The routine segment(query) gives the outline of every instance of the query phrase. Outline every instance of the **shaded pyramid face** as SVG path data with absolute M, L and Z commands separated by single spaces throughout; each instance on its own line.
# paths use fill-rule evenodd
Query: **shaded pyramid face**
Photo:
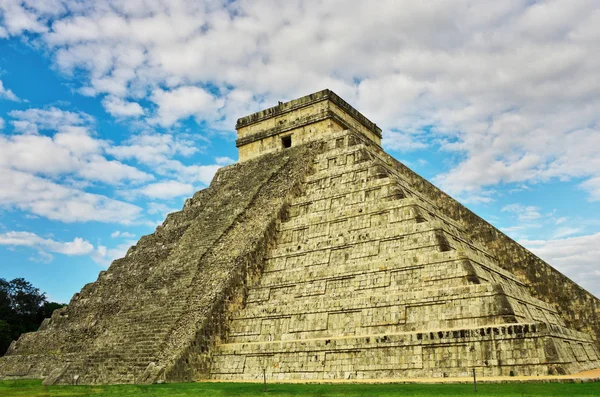
M 237 120 L 240 163 L 220 169 L 209 187 L 188 200 L 182 210 L 169 215 L 153 234 L 144 237 L 118 260 L 33 333 L 23 335 L 0 360 L 0 378 L 45 378 L 45 384 L 144 383 L 206 379 L 229 380 L 261 380 L 263 373 L 275 380 L 390 379 L 468 375 L 474 367 L 480 375 L 529 375 L 570 374 L 600 366 L 598 354 L 600 331 L 600 301 L 385 153 L 380 146 L 381 130 L 331 91 L 325 90 Z
M 502 268 L 497 259 L 484 245 L 471 239 L 463 224 L 443 214 L 435 201 L 416 190 L 399 165 L 372 143 L 349 130 L 331 136 L 327 151 L 315 158 L 315 172 L 304 180 L 305 191 L 292 201 L 287 219 L 279 224 L 275 245 L 267 254 L 263 277 L 250 288 L 246 306 L 234 313 L 226 341 L 216 347 L 211 374 L 212 379 L 231 380 L 262 379 L 264 370 L 271 379 L 364 379 L 468 376 L 474 367 L 481 375 L 540 375 L 574 373 L 600 366 L 597 349 L 589 335 L 568 328 L 555 307 L 532 296 L 525 282 Z

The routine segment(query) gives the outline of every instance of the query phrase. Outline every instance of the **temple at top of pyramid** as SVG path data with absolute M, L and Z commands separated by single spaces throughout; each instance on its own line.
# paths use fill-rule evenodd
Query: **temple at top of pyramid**
M 146 383 L 203 380 L 298 380 L 307 381 L 393 379 L 471 376 L 473 369 L 481 376 L 531 376 L 571 374 L 599 367 L 600 303 L 598 299 L 383 151 L 380 144 L 382 130 L 328 89 L 237 120 L 240 162 L 220 169 L 209 186 L 186 201 L 182 210 L 169 215 L 153 234 L 145 236 L 93 282 L 74 295 L 68 306 L 55 312 L 36 332 L 22 335 L 0 360 L 0 378 L 44 378 L 45 384 Z
M 377 145 L 381 144 L 381 129 L 333 92 L 326 89 L 255 113 L 237 120 L 236 127 L 238 138 L 236 142 L 239 152 L 239 161 L 242 162 L 264 154 L 279 151 L 285 148 L 304 144 L 312 141 L 329 139 L 333 133 L 351 129 L 359 133 Z

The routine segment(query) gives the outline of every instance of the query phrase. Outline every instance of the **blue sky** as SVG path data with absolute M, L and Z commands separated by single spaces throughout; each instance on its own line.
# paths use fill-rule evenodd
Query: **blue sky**
M 332 89 L 384 129 L 383 148 L 589 290 L 600 296 L 600 80 L 596 79 L 600 64 L 600 7 L 596 1 L 449 1 L 445 2 L 379 1 L 376 9 L 367 1 L 355 0 L 349 8 L 341 1 L 179 1 L 137 0 L 121 1 L 1 0 L 0 5 L 0 278 L 25 277 L 55 300 L 65 302 L 139 238 L 152 232 L 168 213 L 180 209 L 188 196 L 207 186 L 218 168 L 236 161 L 234 120 L 254 111 L 325 88 Z

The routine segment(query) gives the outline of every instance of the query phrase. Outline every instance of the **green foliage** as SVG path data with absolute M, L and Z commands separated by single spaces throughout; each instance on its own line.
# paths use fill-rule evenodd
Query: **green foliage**
M 8 322 L 4 320 L 0 320 L 0 348 L 3 348 L 4 346 L 8 347 L 12 341 L 13 340 L 13 336 L 11 328 Z
M 125 397 L 148 396 L 158 397 L 171 396 L 217 397 L 221 396 L 268 397 L 290 397 L 295 396 L 318 397 L 361 397 L 366 396 L 381 397 L 404 396 L 445 396 L 449 397 L 462 396 L 488 397 L 495 396 L 539 397 L 544 396 L 592 396 L 596 397 L 600 395 L 600 383 L 575 384 L 571 383 L 518 383 L 496 384 L 479 384 L 477 393 L 473 392 L 473 386 L 469 384 L 338 384 L 331 385 L 323 384 L 272 384 L 268 386 L 268 393 L 263 392 L 263 385 L 259 383 L 191 383 L 155 385 L 71 386 L 61 386 L 43 387 L 40 381 L 0 381 L 0 396 L 25 397 L 77 397 L 82 396 Z
M 50 317 L 54 310 L 65 305 L 52 302 L 48 302 L 44 293 L 42 293 L 21 277 L 10 281 L 0 278 L 0 355 L 4 354 L 12 341 L 17 339 L 23 333 L 29 332 L 37 330 L 44 318 Z

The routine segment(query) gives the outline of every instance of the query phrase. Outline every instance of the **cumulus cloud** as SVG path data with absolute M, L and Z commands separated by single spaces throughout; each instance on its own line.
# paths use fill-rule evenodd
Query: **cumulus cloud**
M 131 240 L 124 243 L 120 244 L 115 247 L 109 248 L 103 245 L 98 245 L 97 249 L 91 254 L 91 258 L 98 264 L 104 267 L 108 267 L 115 259 L 122 258 L 125 256 L 129 248 L 137 242 Z
M 163 182 L 160 182 L 149 184 L 141 188 L 125 192 L 127 194 L 142 195 L 149 198 L 158 199 L 171 199 L 182 196 L 190 196 L 195 192 L 194 188 L 191 184 L 174 181 L 167 181 Z
M 551 239 L 549 240 L 523 240 L 519 242 L 560 271 L 598 297 L 600 297 L 600 270 L 598 266 L 598 258 L 600 258 L 600 233 L 576 237 Z
M 4 129 L 5 125 L 5 121 L 1 116 L 0 118 L 0 130 Z
M 596 43 L 600 37 L 600 9 L 594 0 L 506 1 L 467 2 L 460 0 L 432 3 L 390 0 L 379 1 L 376 10 L 368 0 L 356 0 L 351 8 L 338 1 L 317 2 L 228 1 L 200 2 L 133 2 L 101 0 L 93 3 L 50 1 L 48 6 L 13 0 L 3 2 L 2 28 L 6 36 L 28 31 L 46 45 L 60 71 L 82 77 L 80 92 L 101 96 L 108 111 L 119 117 L 134 116 L 167 127 L 190 117 L 213 128 L 231 130 L 236 117 L 325 87 L 335 90 L 384 129 L 384 146 L 393 151 L 439 148 L 451 153 L 454 163 L 433 181 L 450 193 L 473 202 L 491 202 L 495 196 L 494 186 L 579 178 L 592 201 L 599 199 L 600 157 L 600 82 L 595 77 L 600 66 Z M 138 142 L 115 150 L 115 156 L 156 161 L 169 153 L 144 147 L 140 155 L 133 153 Z M 185 165 L 162 160 L 159 173 L 170 177 Z M 206 181 L 214 166 L 191 171 L 187 174 Z
M 161 219 L 158 224 L 162 223 L 162 220 L 169 214 L 180 210 L 180 208 L 176 208 L 170 207 L 164 203 L 150 202 L 147 206 L 147 212 L 150 214 L 154 215 L 158 214 L 161 218 Z
M 32 109 L 24 112 L 11 112 L 15 117 L 28 118 L 27 125 L 18 125 L 18 131 L 22 127 L 27 132 L 22 134 L 0 135 L 0 168 L 5 168 L 49 176 L 56 176 L 70 174 L 86 180 L 115 184 L 124 181 L 144 182 L 155 178 L 151 175 L 121 162 L 107 159 L 103 156 L 104 150 L 109 146 L 107 142 L 93 137 L 88 129 L 81 126 L 60 124 L 70 122 L 74 124 L 83 122 L 80 115 L 75 113 L 59 111 L 55 109 L 49 112 Z M 52 136 L 38 135 L 37 129 L 59 128 L 59 131 Z M 49 117 L 43 120 L 43 114 Z
M 540 218 L 542 216 L 539 212 L 539 208 L 535 206 L 527 206 L 520 204 L 510 204 L 503 207 L 501 211 L 504 212 L 508 212 L 513 213 L 517 215 L 519 221 L 523 222 L 527 222 L 535 220 Z
M 216 172 L 222 166 L 221 164 L 205 165 L 183 165 L 180 161 L 173 160 L 159 166 L 156 171 L 165 175 L 172 175 L 182 182 L 192 183 L 199 182 L 206 186 L 209 185 Z
M 164 126 L 169 126 L 173 124 L 178 120 L 193 116 L 200 122 L 206 119 L 211 120 L 218 117 L 218 109 L 222 107 L 224 103 L 223 100 L 215 97 L 205 90 L 199 87 L 191 86 L 185 86 L 166 91 L 159 89 L 152 92 L 150 99 L 158 106 L 156 118 L 156 122 Z
M 85 192 L 81 190 L 66 186 L 57 183 L 22 171 L 0 168 L 0 186 L 10 186 L 10 189 L 0 189 L 0 208 L 7 209 L 15 208 L 53 220 L 57 220 L 65 222 L 77 222 L 94 221 L 110 223 L 119 223 L 128 224 L 138 220 L 141 210 L 138 206 L 101 195 Z
M 175 135 L 173 134 L 150 132 L 135 135 L 121 144 L 107 149 L 108 153 L 121 160 L 135 160 L 142 164 L 154 166 L 168 162 L 175 156 L 182 156 L 186 157 L 197 153 L 199 150 L 192 137 L 181 134 Z
M 585 190 L 589 192 L 589 197 L 590 201 L 600 201 L 600 176 L 598 177 L 592 178 L 580 184 L 580 187 Z
M 2 80 L 0 80 L 0 99 L 6 99 L 12 101 L 19 102 L 20 100 L 11 90 L 4 87 Z
M 115 247 L 109 248 L 103 245 L 98 245 L 97 247 L 82 238 L 78 237 L 74 238 L 73 241 L 58 241 L 48 238 L 43 238 L 34 233 L 18 231 L 12 231 L 4 233 L 0 233 L 0 246 L 19 247 L 25 247 L 37 250 L 37 256 L 31 256 L 29 259 L 36 262 L 49 263 L 53 260 L 53 256 L 49 253 L 56 253 L 71 256 L 88 256 L 95 262 L 106 267 L 115 259 L 124 257 L 128 249 L 135 241 L 128 241 Z M 119 235 L 126 238 L 127 233 Z
M 111 238 L 131 238 L 135 237 L 134 233 L 126 232 L 118 231 L 118 230 L 110 234 Z
M 0 209 L 19 209 L 34 215 L 65 222 L 81 222 L 90 221 L 128 223 L 139 221 L 141 207 L 84 190 L 91 184 L 102 185 L 119 185 L 126 182 L 138 184 L 156 179 L 153 175 L 116 160 L 107 158 L 108 150 L 114 146 L 111 142 L 96 138 L 92 129 L 95 119 L 82 112 L 75 112 L 52 107 L 44 109 L 29 109 L 9 112 L 14 130 L 9 134 L 0 134 L 0 183 L 11 188 L 0 190 Z
M 172 2 L 128 2 L 100 0 L 92 6 L 85 2 L 53 3 L 44 9 L 17 1 L 5 2 L 3 26 L 7 35 L 25 31 L 36 33 L 52 52 L 58 68 L 68 74 L 78 70 L 84 78 L 81 89 L 88 95 L 109 95 L 103 100 L 107 110 L 117 116 L 147 116 L 149 121 L 165 127 L 190 117 L 215 128 L 232 130 L 235 118 L 269 105 L 327 87 L 349 100 L 384 129 L 384 144 L 390 150 L 407 151 L 438 145 L 455 153 L 456 163 L 433 181 L 451 193 L 473 196 L 473 201 L 490 201 L 490 187 L 500 184 L 600 177 L 599 136 L 600 84 L 594 77 L 600 66 L 595 47 L 600 34 L 600 10 L 594 0 L 529 2 L 524 0 L 467 2 L 460 0 L 433 3 L 389 0 L 379 1 L 376 11 L 367 0 L 356 0 L 350 8 L 337 1 L 315 3 L 258 1 Z M 584 186 L 594 199 L 596 190 L 592 182 Z M 126 102 L 125 98 L 146 99 L 138 102 Z
M 102 101 L 103 105 L 108 113 L 114 116 L 119 117 L 135 117 L 140 116 L 144 114 L 142 107 L 136 102 L 129 102 L 117 97 L 109 96 Z
M 66 111 L 55 107 L 50 107 L 46 109 L 33 108 L 25 110 L 13 110 L 7 114 L 13 119 L 12 123 L 16 130 L 25 133 L 37 133 L 41 130 L 57 130 L 65 126 L 88 126 L 94 123 L 93 117 L 83 112 Z
M 46 239 L 30 232 L 22 232 L 12 231 L 10 232 L 0 234 L 0 245 L 13 246 L 23 246 L 37 249 L 43 251 L 47 251 L 71 256 L 78 255 L 86 255 L 92 252 L 94 249 L 93 245 L 87 241 L 77 236 L 73 241 L 61 242 L 50 239 Z
M 400 152 L 404 152 L 413 151 L 418 149 L 422 149 L 426 148 L 429 144 L 416 140 L 409 134 L 403 133 L 396 131 L 389 131 L 384 137 L 382 141 L 383 147 L 389 150 L 394 150 Z
M 231 164 L 235 163 L 235 160 L 225 156 L 221 157 L 216 157 L 215 160 L 216 164 L 222 166 L 230 165 Z
M 190 184 L 199 182 L 204 185 L 208 185 L 216 172 L 221 166 L 233 163 L 232 159 L 225 157 L 214 158 L 216 164 L 200 165 L 185 165 L 181 161 L 172 159 L 176 156 L 187 157 L 200 151 L 194 139 L 202 139 L 202 137 L 183 134 L 176 135 L 164 133 L 151 132 L 136 135 L 120 145 L 110 148 L 106 151 L 118 159 L 127 160 L 135 160 L 140 163 L 152 167 L 157 174 L 171 178 L 176 178 L 179 182 Z
M 43 1 L 27 0 L 3 0 L 0 4 L 0 20 L 1 24 L 0 37 L 7 37 L 13 35 L 17 35 L 24 32 L 40 33 L 48 31 L 47 24 L 50 19 L 64 14 L 67 10 L 65 2 L 61 0 L 47 0 Z M 73 11 L 82 5 L 77 3 L 68 5 Z
M 559 227 L 555 232 L 553 236 L 553 238 L 561 238 L 569 236 L 583 232 L 581 228 L 569 227 Z

